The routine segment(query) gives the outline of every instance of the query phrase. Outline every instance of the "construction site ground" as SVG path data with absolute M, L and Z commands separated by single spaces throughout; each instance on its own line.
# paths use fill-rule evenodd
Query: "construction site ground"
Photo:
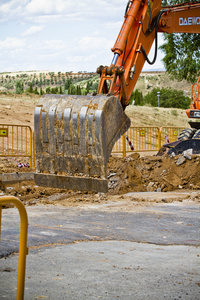
M 195 300 L 199 299 L 200 289 L 199 257 L 200 253 L 199 246 L 200 163 L 200 155 L 193 155 L 189 158 L 182 155 L 173 157 L 165 156 L 160 157 L 150 154 L 131 153 L 127 158 L 111 155 L 108 165 L 109 190 L 107 194 L 61 190 L 39 187 L 31 180 L 19 182 L 6 181 L 0 180 L 0 196 L 10 195 L 18 197 L 25 205 L 28 214 L 29 222 L 28 249 L 25 289 L 25 299 L 134 299 L 138 300 L 149 299 L 182 299 Z M 15 208 L 8 205 L 3 209 L 1 243 L 0 266 L 0 299 L 15 299 L 17 282 L 18 245 L 19 237 L 19 216 Z M 24 120 L 32 125 L 33 108 L 35 104 L 31 102 L 22 103 L 18 100 L 20 114 L 14 115 L 11 105 L 4 106 L 4 123 L 10 123 L 17 117 L 20 125 Z M 18 164 L 19 160 L 3 156 L 0 160 L 0 175 L 26 173 L 33 174 L 35 170 L 25 167 L 19 169 Z M 29 162 L 21 159 L 21 163 Z M 27 111 L 26 116 L 21 115 Z

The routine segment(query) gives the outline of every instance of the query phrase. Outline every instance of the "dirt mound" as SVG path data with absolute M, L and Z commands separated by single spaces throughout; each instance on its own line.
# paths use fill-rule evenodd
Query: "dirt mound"
M 86 192 L 79 192 L 49 188 L 45 188 L 36 186 L 35 183 L 30 181 L 12 184 L 4 184 L 0 181 L 0 195 L 12 195 L 20 198 L 25 204 L 30 205 L 37 203 L 39 201 L 43 201 L 43 203 L 51 203 L 57 200 L 61 201 L 63 199 L 67 200 L 69 205 L 84 202 L 94 202 L 103 200 L 109 196 L 124 194 L 130 192 L 150 192 L 155 191 L 160 192 L 164 192 L 187 189 L 187 190 L 200 189 L 200 184 L 199 180 L 200 176 L 200 155 L 192 155 L 190 160 L 181 155 L 173 157 L 165 156 L 161 157 L 153 156 L 140 157 L 139 153 L 135 153 L 125 158 L 111 156 L 108 163 L 108 172 L 109 190 L 106 195 L 94 195 L 94 193 Z M 31 172 L 35 170 L 23 167 L 19 168 L 17 164 L 10 158 L 6 158 L 1 162 L 0 173 L 7 172 Z
M 200 174 L 200 155 L 193 155 L 190 160 L 182 156 L 177 156 L 172 158 L 168 156 L 160 157 L 155 156 L 141 157 L 136 153 L 124 158 L 110 157 L 108 165 L 109 193 L 114 194 L 120 194 L 129 192 L 154 191 L 163 191 L 161 192 L 172 191 L 178 189 L 200 189 L 200 184 L 199 180 Z

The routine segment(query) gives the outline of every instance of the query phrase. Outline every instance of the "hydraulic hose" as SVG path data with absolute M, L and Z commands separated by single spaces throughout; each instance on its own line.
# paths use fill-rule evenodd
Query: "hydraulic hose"
M 141 49 L 141 50 L 144 56 L 146 61 L 151 65 L 153 65 L 155 63 L 157 56 L 157 52 L 158 44 L 157 37 L 159 21 L 163 13 L 167 11 L 165 10 L 161 10 L 157 15 L 152 21 L 150 25 L 148 25 L 148 28 L 146 32 L 143 33 L 147 36 L 154 30 L 155 27 L 155 48 L 154 57 L 152 61 L 150 61 L 142 44 Z

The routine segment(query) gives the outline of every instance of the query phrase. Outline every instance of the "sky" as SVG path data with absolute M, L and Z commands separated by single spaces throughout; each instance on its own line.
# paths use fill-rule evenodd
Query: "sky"
M 45 70 L 57 72 L 59 71 L 64 72 L 71 71 L 75 72 L 82 71 L 95 72 L 99 65 L 110 65 L 113 55 L 111 51 L 119 32 L 124 19 L 124 12 L 127 4 L 127 0 L 86 0 L 82 1 L 78 0 L 0 0 L 0 72 L 5 72 L 28 71 L 36 70 L 40 71 Z M 142 71 L 155 70 L 160 70 L 164 68 L 162 61 L 164 55 L 159 49 L 156 63 L 152 66 L 145 63 Z M 163 36 L 159 33 L 159 47 L 163 42 Z M 153 57 L 154 46 L 150 54 L 150 58 Z

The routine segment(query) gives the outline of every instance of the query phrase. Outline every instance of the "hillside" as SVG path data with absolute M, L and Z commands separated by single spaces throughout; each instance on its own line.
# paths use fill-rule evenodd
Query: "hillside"
M 179 81 L 172 79 L 167 73 L 163 72 L 142 72 L 137 82 L 135 89 L 137 89 L 143 93 L 143 95 L 145 95 L 155 87 L 162 88 L 170 88 L 184 91 L 187 96 L 190 97 L 191 89 L 191 83 L 189 83 L 185 80 Z
M 167 108 L 159 108 L 144 106 L 143 107 L 130 105 L 126 109 L 126 114 L 130 117 L 132 122 L 132 126 L 156 126 L 160 127 L 165 126 L 172 126 L 187 127 L 188 119 L 186 115 L 185 110 L 181 109 Z M 20 95 L 13 94 L 7 95 L 0 93 L 0 101 L 1 119 L 1 123 L 8 124 L 22 124 L 29 125 L 33 128 L 34 110 L 36 104 L 41 97 L 38 95 L 28 95 L 24 94 Z
M 29 72 L 20 72 L 0 73 L 0 91 L 7 92 L 15 92 L 16 88 L 16 83 L 20 81 L 23 83 L 23 88 L 25 92 L 29 88 L 31 83 L 33 89 L 37 88 L 39 94 L 41 88 L 44 92 L 47 87 L 55 88 L 56 87 L 62 87 L 63 94 L 66 88 L 66 83 L 69 79 L 75 86 L 79 85 L 84 93 L 88 83 L 91 90 L 95 90 L 97 88 L 99 80 L 99 75 L 95 73 L 86 73 L 77 72 L 79 73 L 67 72 L 63 73 L 59 72 L 39 71 L 31 71 Z M 155 87 L 161 88 L 170 88 L 184 91 L 185 95 L 190 97 L 191 89 L 191 84 L 184 80 L 180 82 L 172 79 L 167 73 L 163 72 L 142 72 L 138 79 L 135 89 L 137 89 L 145 95 L 149 92 Z
M 79 86 L 82 92 L 86 92 L 86 88 L 91 92 L 95 90 L 98 86 L 99 76 L 95 73 L 77 73 L 67 72 L 63 73 L 59 72 L 39 71 L 29 71 L 31 72 L 3 73 L 0 74 L 0 100 L 1 118 L 3 122 L 10 123 L 15 122 L 29 124 L 33 127 L 33 120 L 34 108 L 41 95 L 31 93 L 15 94 L 16 88 L 16 83 L 20 81 L 22 82 L 24 91 L 29 88 L 31 82 L 33 90 L 44 91 L 48 87 L 54 88 L 57 87 L 61 88 L 64 94 L 68 82 L 70 81 L 75 86 Z M 171 108 L 160 108 L 143 106 L 143 107 L 130 105 L 126 110 L 127 115 L 131 118 L 132 126 L 136 126 L 140 125 L 145 126 L 174 126 L 187 127 L 188 120 L 184 110 Z M 179 82 L 171 79 L 169 75 L 164 72 L 142 72 L 135 87 L 145 95 L 155 87 L 164 88 L 170 87 L 174 89 L 181 90 L 188 96 L 190 96 L 191 84 L 185 81 Z
M 144 106 L 135 106 L 131 105 L 126 108 L 126 114 L 130 117 L 132 126 L 156 126 L 160 127 L 165 126 L 188 127 L 188 119 L 186 115 L 185 110 L 181 109 L 167 108 L 160 108 Z

